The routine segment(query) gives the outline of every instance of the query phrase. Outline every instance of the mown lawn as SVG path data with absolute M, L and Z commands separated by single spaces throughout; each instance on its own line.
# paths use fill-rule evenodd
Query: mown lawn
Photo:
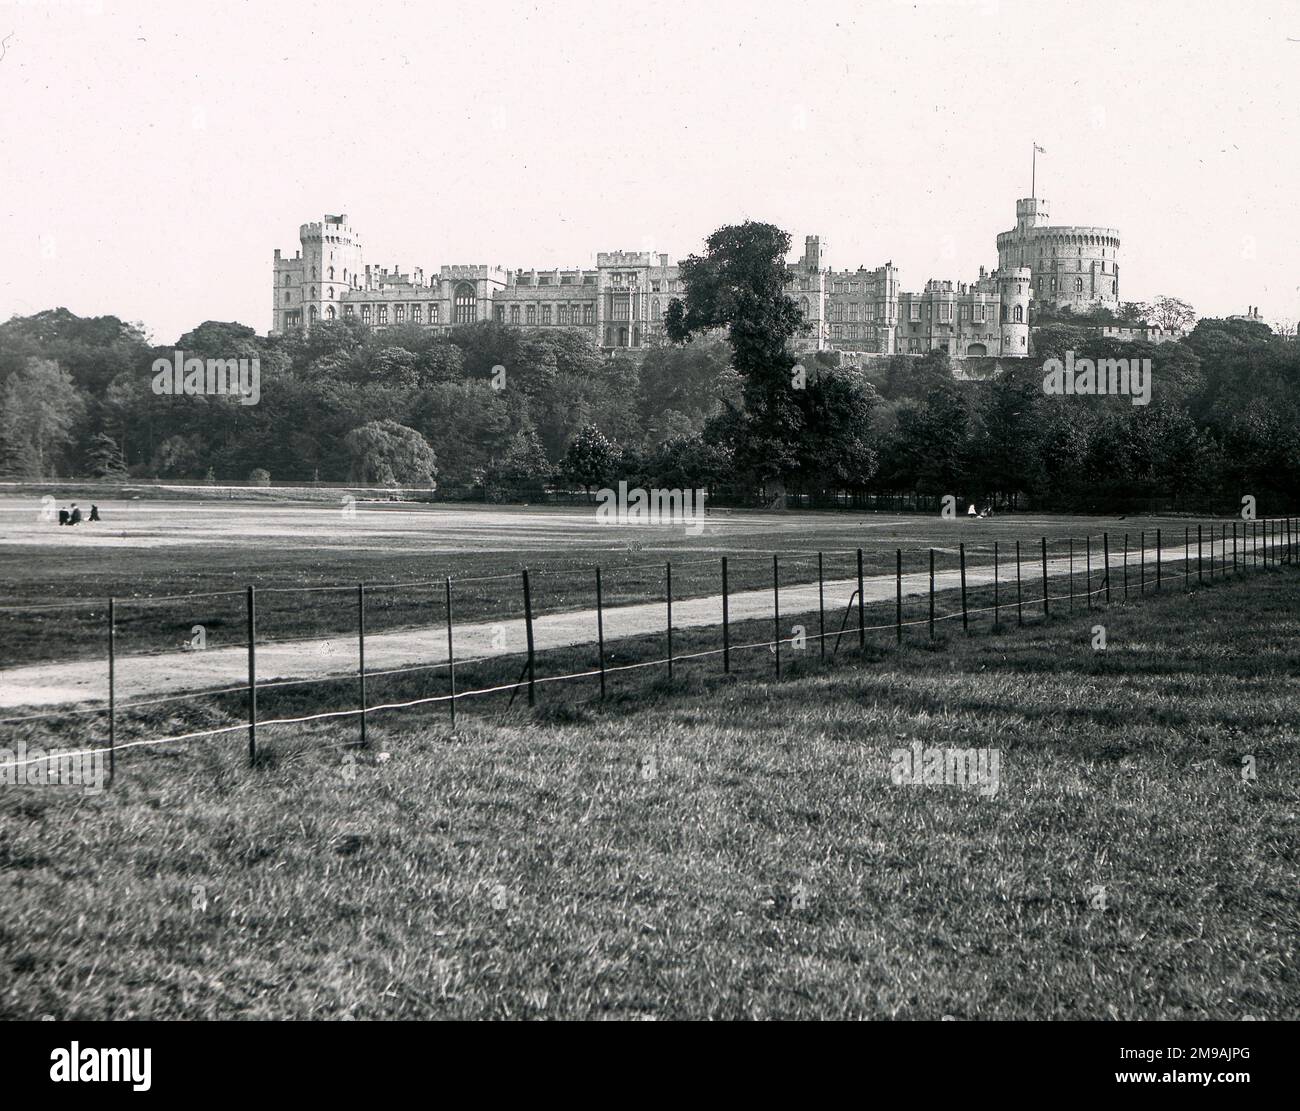
M 241 756 L 243 735 L 122 755 L 115 788 L 94 798 L 57 788 L 0 788 L 0 1017 L 115 1018 L 297 1017 L 746 1018 L 1300 1018 L 1299 775 L 1300 578 L 1289 568 L 1205 589 L 967 638 L 949 626 L 939 647 L 878 648 L 830 666 L 790 660 L 795 678 L 726 680 L 702 668 L 599 705 L 562 701 L 559 687 L 547 688 L 542 711 L 465 717 L 451 738 L 443 715 L 380 715 L 371 722 L 369 750 L 351 749 L 356 723 L 265 730 L 263 762 L 251 770 Z M 992 798 L 966 787 L 893 785 L 889 752 L 911 745 L 997 748 L 1001 783 Z M 1092 649 L 1095 624 L 1106 625 L 1107 649 Z

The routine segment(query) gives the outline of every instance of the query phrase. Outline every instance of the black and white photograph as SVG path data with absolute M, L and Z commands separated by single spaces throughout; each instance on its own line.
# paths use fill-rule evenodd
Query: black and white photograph
M 585 1053 L 626 1063 L 612 1093 L 668 1051 L 736 1062 L 752 1081 L 846 1053 L 957 1085 L 975 1064 L 1006 1093 L 1086 1092 L 1253 1089 L 1291 1069 L 1280 1049 L 1300 1011 L 1300 10 L 1291 0 L 658 0 L 654 3 L 247 0 L 0 0 L 0 1017 L 29 1046 L 5 1065 L 47 1093 L 180 1092 L 218 1062 L 265 1069 L 267 1098 L 328 1081 L 335 1054 L 385 1055 L 394 1080 L 487 1047 L 511 1080 L 547 1024 L 601 1024 Z

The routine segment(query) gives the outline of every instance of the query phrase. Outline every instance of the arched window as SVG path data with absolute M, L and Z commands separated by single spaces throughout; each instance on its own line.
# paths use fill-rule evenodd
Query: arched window
M 314 285 L 311 289 L 311 298 L 313 301 L 316 297 L 316 288 Z
M 1014 321 L 1017 323 L 1023 323 L 1023 306 L 1017 304 L 1014 309 Z
M 639 326 L 634 326 L 632 332 L 632 346 L 637 348 L 640 344 L 640 339 Z
M 326 318 L 329 320 L 335 320 L 335 309 L 333 305 L 326 306 Z
M 800 303 L 801 311 L 806 318 L 809 314 L 810 310 L 810 303 L 808 298 L 802 297 Z
M 456 288 L 454 303 L 454 322 L 458 324 L 465 323 L 473 323 L 476 319 L 476 298 L 473 286 L 467 283 L 463 283 Z
M 654 298 L 652 302 L 652 313 L 654 318 L 658 318 L 661 314 L 660 301 L 658 298 Z
M 1075 287 L 1075 292 L 1083 292 L 1083 282 L 1081 278 L 1076 278 Z
M 291 300 L 291 296 L 290 292 L 286 290 L 284 295 L 284 299 L 287 304 Z
M 334 291 L 331 286 L 328 291 L 328 295 L 331 300 L 334 296 Z
M 1112 294 L 1117 294 L 1117 282 L 1113 281 L 1112 284 Z
M 329 266 L 328 271 L 329 279 L 332 280 L 334 279 L 334 266 Z
M 318 314 L 316 306 L 313 305 L 309 307 L 309 317 L 310 321 L 314 322 L 317 318 Z

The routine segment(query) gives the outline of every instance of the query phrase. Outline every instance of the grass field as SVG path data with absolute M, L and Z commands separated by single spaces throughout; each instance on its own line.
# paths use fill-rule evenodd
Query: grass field
M 747 679 L 719 677 L 715 662 L 616 686 L 601 706 L 549 687 L 540 710 L 468 715 L 451 737 L 443 712 L 375 717 L 368 750 L 354 749 L 355 721 L 268 729 L 258 767 L 241 759 L 243 735 L 133 752 L 112 791 L 93 797 L 45 787 L 0 790 L 1 1017 L 448 1017 L 1299 1018 L 1298 929 L 1300 582 L 1290 568 L 1105 609 L 964 638 L 950 622 L 934 647 L 916 636 L 900 651 L 876 642 L 827 666 L 800 657 L 780 684 L 761 678 L 768 653 L 751 654 Z M 964 787 L 894 785 L 890 751 L 917 743 L 999 750 L 1001 783 L 991 798 Z M 1096 623 L 1106 624 L 1107 650 L 1091 648 Z M 145 724 L 154 730 L 183 721 L 169 712 Z
M 103 656 L 107 597 L 117 597 L 117 643 L 123 652 L 163 652 L 188 642 L 194 625 L 204 625 L 210 646 L 243 642 L 246 585 L 259 588 L 259 637 L 272 640 L 347 634 L 357 626 L 351 593 L 359 581 L 370 586 L 367 625 L 374 632 L 440 623 L 442 577 L 453 577 L 459 620 L 515 620 L 522 615 L 519 569 L 532 569 L 534 613 L 542 614 L 594 605 L 594 565 L 603 566 L 605 604 L 616 606 L 663 597 L 666 560 L 674 561 L 674 595 L 682 599 L 718 592 L 721 555 L 729 556 L 733 591 L 769 587 L 772 553 L 781 553 L 786 581 L 814 581 L 819 550 L 829 579 L 854 575 L 860 546 L 866 574 L 893 573 L 896 548 L 903 548 L 909 569 L 919 570 L 934 546 L 941 566 L 955 567 L 958 543 L 965 543 L 970 565 L 989 564 L 996 541 L 1006 561 L 1017 539 L 1033 544 L 1045 535 L 1053 556 L 1063 556 L 1072 537 L 1083 573 L 1085 536 L 1092 536 L 1094 567 L 1099 566 L 1101 533 L 1110 532 L 1116 562 L 1125 531 L 1136 548 L 1139 534 L 1162 528 L 1170 550 L 1181 545 L 1188 519 L 1016 516 L 977 520 L 875 514 L 714 512 L 695 536 L 679 525 L 601 527 L 592 509 L 359 503 L 351 514 L 330 503 L 175 499 L 163 501 L 101 501 L 102 523 L 67 529 L 42 519 L 39 497 L 0 496 L 0 558 L 5 592 L 0 597 L 0 666 Z M 68 608 L 51 604 L 79 598 L 85 602 Z M 219 591 L 217 598 L 184 596 Z

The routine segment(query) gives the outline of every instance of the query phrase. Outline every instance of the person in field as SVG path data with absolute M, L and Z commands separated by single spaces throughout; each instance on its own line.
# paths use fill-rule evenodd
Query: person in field
M 72 503 L 71 513 L 69 519 L 69 525 L 75 525 L 81 522 L 82 518 L 82 514 L 76 503 Z
M 974 504 L 972 503 L 968 506 L 967 517 L 974 517 L 978 516 L 977 511 Z
M 101 520 L 98 509 L 97 504 L 92 504 L 90 510 L 88 521 L 91 522 L 98 522 Z

